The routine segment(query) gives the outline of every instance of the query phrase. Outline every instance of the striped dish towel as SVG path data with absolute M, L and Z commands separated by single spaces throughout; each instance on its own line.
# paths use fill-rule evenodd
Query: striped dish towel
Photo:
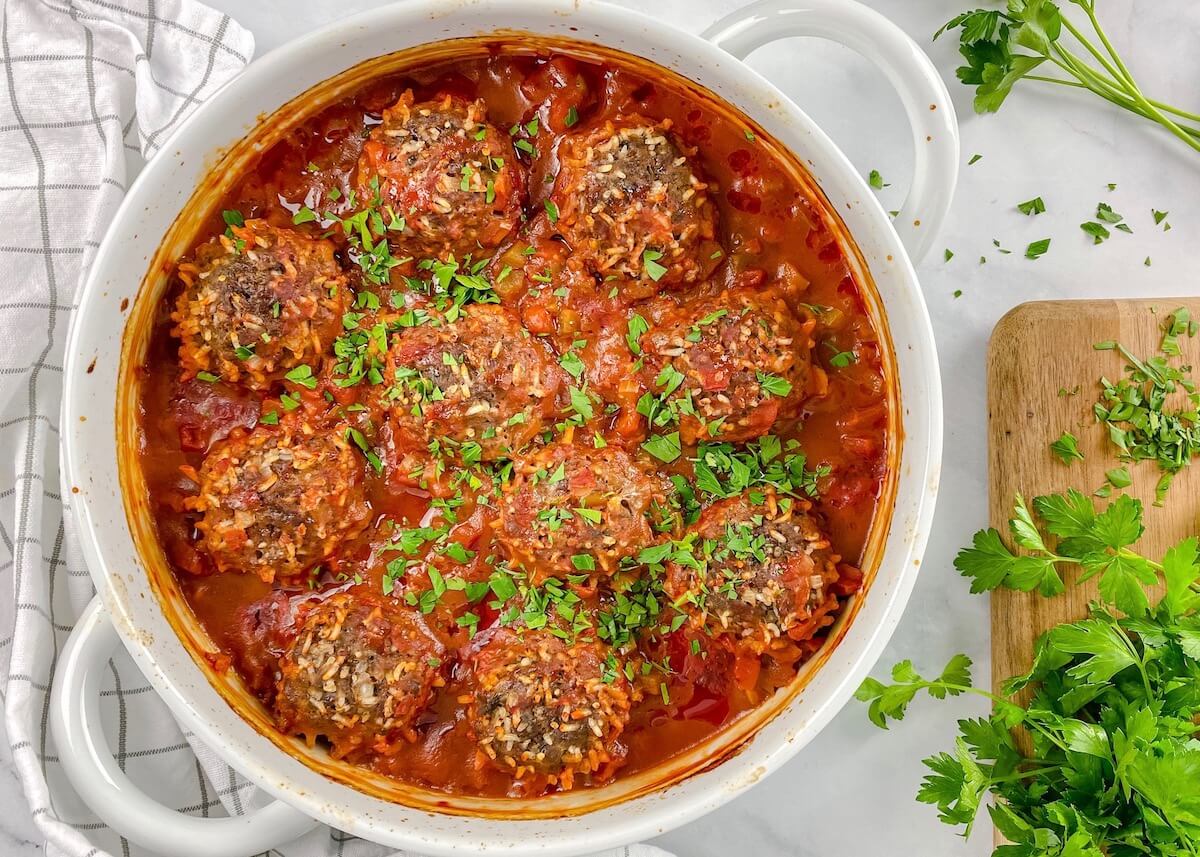
M 251 60 L 253 36 L 228 17 L 190 0 L 4 0 L 0 5 L 0 209 L 7 213 L 0 243 L 0 636 L 0 680 L 5 714 L 0 745 L 0 773 L 15 773 L 29 806 L 4 806 L 7 814 L 31 813 L 49 857 L 95 857 L 148 854 L 103 825 L 75 795 L 64 777 L 47 727 L 49 696 L 57 657 L 76 620 L 93 595 L 59 479 L 58 431 L 64 345 L 82 276 L 129 183 L 143 162 L 159 151 L 182 119 Z M 263 800 L 257 789 L 182 731 L 123 651 L 110 664 L 101 703 L 111 747 L 128 775 L 167 805 L 198 816 L 237 814 Z M 325 827 L 270 853 L 274 857 L 383 857 L 389 850 Z M 651 857 L 668 854 L 650 846 L 632 846 L 612 854 Z

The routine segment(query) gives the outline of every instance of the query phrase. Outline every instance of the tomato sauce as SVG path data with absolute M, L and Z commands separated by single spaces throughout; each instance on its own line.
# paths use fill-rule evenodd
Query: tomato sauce
M 527 187 L 522 227 L 494 253 L 497 259 L 528 246 L 551 256 L 564 250 L 539 238 L 554 230 L 544 216 L 559 168 L 557 149 L 565 134 L 634 116 L 664 122 L 704 176 L 715 208 L 720 261 L 704 282 L 645 301 L 599 288 L 566 301 L 552 294 L 555 283 L 510 295 L 496 287 L 553 364 L 581 336 L 587 383 L 615 405 L 572 430 L 578 443 L 598 433 L 663 476 L 695 478 L 693 445 L 671 462 L 646 455 L 647 429 L 635 406 L 648 381 L 631 388 L 625 334 L 632 314 L 668 319 L 681 301 L 703 301 L 730 289 L 780 289 L 798 315 L 811 320 L 812 373 L 822 387 L 769 429 L 783 446 L 794 440 L 805 455 L 812 490 L 803 496 L 821 520 L 843 569 L 834 591 L 848 596 L 862 579 L 857 569 L 876 514 L 887 462 L 890 413 L 883 349 L 852 267 L 822 201 L 750 127 L 690 90 L 621 65 L 562 54 L 527 54 L 497 46 L 491 56 L 448 62 L 377 80 L 293 128 L 236 183 L 219 208 L 334 242 L 355 293 L 374 292 L 384 303 L 405 289 L 401 275 L 418 274 L 411 262 L 399 264 L 382 286 L 365 280 L 346 236 L 324 214 L 348 217 L 355 211 L 356 168 L 371 130 L 407 91 L 417 104 L 448 95 L 484 101 L 490 123 L 532 143 L 533 152 L 517 152 Z M 188 603 L 221 652 L 254 693 L 271 706 L 288 625 L 297 605 L 362 585 L 396 597 L 428 588 L 428 582 L 392 579 L 379 549 L 395 531 L 441 520 L 470 556 L 456 571 L 466 581 L 488 580 L 497 504 L 480 502 L 477 493 L 402 476 L 422 454 L 374 412 L 366 385 L 337 387 L 324 366 L 316 389 L 281 382 L 267 391 L 182 376 L 170 316 L 180 285 L 164 300 L 141 376 L 141 460 L 162 544 Z M 197 514 L 189 504 L 205 454 L 229 437 L 254 430 L 265 414 L 278 411 L 282 390 L 298 398 L 303 416 L 361 405 L 345 418 L 360 428 L 381 466 L 361 462 L 372 524 L 301 578 L 264 581 L 254 574 L 216 573 L 197 536 Z M 620 739 L 621 765 L 595 772 L 588 784 L 646 769 L 706 740 L 795 678 L 796 668 L 820 647 L 827 627 L 764 654 L 716 645 L 697 655 L 690 626 L 646 629 L 636 642 L 638 659 L 655 664 Z M 445 683 L 417 723 L 415 739 L 351 760 L 403 781 L 452 793 L 533 797 L 554 787 L 475 762 L 477 749 L 460 702 L 470 685 L 461 663 L 499 620 L 500 608 L 450 590 L 423 619 L 450 654 Z M 228 220 L 215 215 L 196 238 L 195 247 L 226 231 Z M 574 584 L 586 610 L 604 598 L 592 582 Z M 305 223 L 302 209 L 317 213 Z

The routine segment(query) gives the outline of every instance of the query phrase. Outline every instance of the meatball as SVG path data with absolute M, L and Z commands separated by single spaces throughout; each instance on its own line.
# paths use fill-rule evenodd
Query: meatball
M 596 642 L 568 643 L 546 630 L 518 633 L 505 629 L 497 631 L 470 659 L 472 691 L 466 713 L 483 761 L 519 778 L 527 774 L 543 777 L 565 789 L 571 788 L 575 775 L 591 774 L 610 762 L 619 761 L 620 752 L 615 742 L 628 722 L 636 691 L 627 683 L 617 660 L 608 647 Z
M 626 297 L 638 298 L 700 282 L 711 272 L 721 257 L 719 244 L 715 243 L 716 209 L 689 155 L 669 134 L 670 122 L 654 124 L 644 118 L 633 117 L 618 124 L 610 123 L 565 137 L 558 150 L 560 166 L 552 196 L 558 212 L 557 228 L 585 264 L 601 277 L 616 276 Z
M 224 234 L 197 249 L 194 261 L 179 265 L 178 276 L 183 284 L 172 315 L 174 335 L 180 339 L 180 361 L 185 380 L 204 370 L 231 382 L 262 390 L 289 370 L 301 364 L 316 364 L 341 330 L 341 319 L 348 296 L 347 280 L 335 259 L 331 242 L 306 238 L 295 231 L 274 227 L 259 219 L 232 229 L 233 237 Z
M 792 311 L 777 290 L 740 288 L 725 291 L 715 298 L 690 301 L 670 312 L 643 337 L 643 383 L 678 416 L 681 437 L 689 444 L 704 438 L 731 442 L 746 441 L 768 433 L 779 416 L 795 414 L 806 397 L 810 377 L 813 321 Z
M 384 375 L 383 400 L 405 433 L 424 441 L 449 438 L 458 444 L 477 443 L 480 448 L 479 460 L 490 461 L 513 454 L 541 432 L 559 410 L 558 396 L 563 387 L 561 371 L 545 347 L 526 332 L 511 311 L 495 304 L 475 304 L 464 309 L 452 322 L 438 316 L 430 323 L 404 329 L 389 348 Z
M 445 684 L 440 672 L 443 647 L 426 627 L 417 613 L 397 603 L 358 589 L 336 593 L 320 602 L 301 606 L 294 638 L 280 659 L 275 705 L 277 721 L 284 732 L 306 736 L 310 742 L 323 735 L 331 742 L 336 758 L 354 754 L 359 750 L 379 751 L 394 742 L 415 739 L 414 723 L 427 708 L 436 688 Z
M 663 590 L 678 608 L 691 614 L 693 622 L 714 636 L 728 636 L 753 651 L 764 651 L 783 635 L 808 637 L 837 601 L 830 587 L 839 580 L 838 556 L 831 552 L 830 542 L 803 500 L 782 500 L 768 489 L 757 504 L 751 492 L 720 501 L 707 508 L 688 532 L 698 536 L 694 549 L 697 564 L 668 563 Z
M 525 185 L 509 137 L 487 121 L 484 101 L 467 102 L 451 95 L 414 105 L 412 93 L 407 91 L 395 105 L 383 112 L 383 122 L 372 130 L 358 163 L 358 192 L 361 199 L 405 219 L 405 227 L 399 242 L 405 253 L 419 258 L 479 257 L 499 245 L 519 223 Z
M 514 477 L 501 499 L 496 537 L 510 559 L 527 570 L 535 581 L 549 577 L 562 577 L 585 570 L 611 576 L 621 560 L 653 542 L 652 514 L 665 503 L 671 483 L 615 446 L 600 449 L 560 441 L 517 463 Z M 578 555 L 590 555 L 591 561 L 573 559 Z
M 201 534 L 200 547 L 210 556 L 218 571 L 254 573 L 265 581 L 298 575 L 331 555 L 339 545 L 363 532 L 369 515 L 362 482 L 363 459 L 348 442 L 343 431 L 330 431 L 295 418 L 277 426 L 260 426 L 248 433 L 237 431 L 214 448 L 205 459 L 198 474 L 199 494 L 188 502 L 191 508 L 204 513 L 196 525 Z

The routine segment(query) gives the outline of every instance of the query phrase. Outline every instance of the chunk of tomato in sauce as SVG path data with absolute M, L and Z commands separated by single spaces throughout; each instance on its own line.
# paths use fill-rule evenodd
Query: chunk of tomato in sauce
M 181 449 L 186 452 L 205 452 L 215 443 L 225 438 L 236 427 L 251 429 L 257 424 L 260 411 L 260 400 L 248 391 L 222 384 L 205 382 L 197 379 L 182 384 L 172 404 L 171 412 L 177 427 Z

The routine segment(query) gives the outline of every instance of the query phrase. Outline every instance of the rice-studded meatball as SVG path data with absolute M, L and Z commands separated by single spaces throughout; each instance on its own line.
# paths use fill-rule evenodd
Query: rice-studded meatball
M 237 432 L 213 448 L 204 461 L 198 473 L 199 493 L 189 504 L 204 515 L 196 525 L 201 535 L 200 547 L 209 555 L 219 572 L 232 571 L 256 574 L 265 581 L 299 575 L 333 554 L 339 545 L 363 532 L 369 515 L 362 482 L 363 459 L 341 431 L 311 426 L 298 417 L 275 426 L 259 426 L 249 433 Z
M 382 123 L 373 129 L 358 162 L 357 180 L 359 197 L 368 204 L 378 197 L 378 207 L 405 219 L 400 241 L 404 252 L 417 258 L 484 258 L 510 234 L 520 220 L 524 189 L 523 178 L 510 139 L 487 121 L 484 101 L 469 102 L 449 95 L 414 105 L 412 93 L 407 91 L 395 105 L 384 111 Z
M 444 647 L 426 628 L 419 614 L 393 600 L 385 600 L 357 587 L 300 608 L 295 635 L 280 660 L 275 710 L 280 727 L 287 733 L 303 735 L 311 742 L 321 735 L 329 740 L 337 757 L 353 756 L 357 750 L 386 751 L 387 745 L 403 740 L 414 740 L 414 722 L 427 709 L 436 688 L 445 684 L 440 671 Z
M 501 500 L 496 537 L 510 559 L 527 570 L 535 580 L 594 570 L 597 574 L 612 575 L 621 559 L 634 554 L 654 540 L 651 517 L 657 504 L 664 504 L 671 484 L 614 445 L 599 449 L 560 441 L 516 463 L 514 477 Z
M 545 428 L 559 410 L 558 396 L 563 386 L 561 372 L 544 345 L 529 335 L 509 309 L 493 304 L 476 304 L 466 307 L 452 322 L 435 315 L 428 323 L 405 329 L 395 338 L 389 350 L 384 371 L 383 399 L 400 426 L 426 441 L 447 438 L 457 444 L 479 444 L 479 460 L 492 460 L 514 454 Z
M 588 267 L 601 277 L 616 276 L 625 296 L 643 298 L 663 290 L 701 282 L 712 271 L 720 257 L 715 239 L 716 208 L 708 194 L 708 186 L 689 157 L 695 153 L 682 149 L 669 130 L 670 122 L 653 123 L 638 116 L 617 123 L 609 123 L 565 137 L 558 150 L 560 166 L 552 196 L 558 211 L 557 228 Z
M 740 288 L 726 291 L 714 298 L 693 300 L 672 311 L 643 337 L 643 383 L 653 394 L 675 408 L 684 442 L 708 439 L 735 442 L 749 440 L 767 433 L 781 415 L 795 415 L 806 396 L 810 376 L 813 320 L 794 313 L 777 290 Z
M 274 227 L 261 220 L 250 220 L 198 248 L 194 260 L 180 264 L 177 274 L 183 285 L 172 314 L 173 334 L 180 339 L 180 363 L 186 380 L 205 370 L 230 382 L 261 390 L 295 366 L 307 363 L 315 366 L 341 329 L 341 318 L 348 297 L 347 280 L 335 259 L 331 242 L 306 238 L 295 231 Z
M 760 498 L 749 492 L 712 504 L 688 531 L 698 536 L 693 551 L 699 566 L 668 563 L 664 587 L 667 597 L 714 636 L 729 636 L 754 651 L 764 651 L 782 636 L 810 630 L 812 620 L 826 614 L 837 601 L 830 588 L 838 579 L 838 556 L 832 553 L 829 540 L 804 501 L 779 498 L 769 489 Z
M 567 642 L 547 631 L 526 631 L 521 635 L 506 629 L 496 633 L 470 660 L 473 687 L 467 715 L 484 762 L 520 778 L 527 775 L 543 777 L 565 789 L 571 789 L 575 776 L 593 773 L 619 758 L 615 742 L 627 724 L 636 691 L 628 684 L 611 649 L 596 642 Z

